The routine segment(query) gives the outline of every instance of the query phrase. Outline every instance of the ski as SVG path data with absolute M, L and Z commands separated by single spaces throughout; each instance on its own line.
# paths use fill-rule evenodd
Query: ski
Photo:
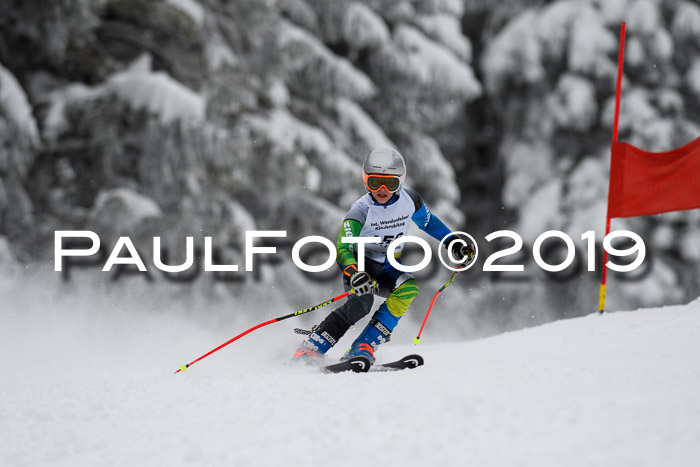
M 397 371 L 407 369 L 413 369 L 424 364 L 424 360 L 422 356 L 415 354 L 410 354 L 396 361 L 375 365 L 373 366 L 368 358 L 361 356 L 355 357 L 339 363 L 329 365 L 322 367 L 322 371 L 328 373 L 337 373 L 349 371 L 359 373 L 370 372 L 378 372 Z
M 369 359 L 363 356 L 358 356 L 338 363 L 329 365 L 322 367 L 322 371 L 328 373 L 337 373 L 349 371 L 359 373 L 368 372 L 372 364 Z
M 416 354 L 412 354 L 404 357 L 396 361 L 391 362 L 377 365 L 374 365 L 371 369 L 372 372 L 376 372 L 397 371 L 407 369 L 411 369 L 416 368 L 424 364 L 424 360 L 422 356 Z

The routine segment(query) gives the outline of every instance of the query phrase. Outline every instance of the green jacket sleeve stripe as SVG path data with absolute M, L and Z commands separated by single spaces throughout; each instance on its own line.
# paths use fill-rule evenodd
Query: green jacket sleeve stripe
M 359 237 L 363 226 L 358 221 L 348 219 L 343 221 L 337 240 L 336 246 L 337 254 L 337 260 L 343 269 L 344 268 L 349 265 L 356 265 L 357 262 L 350 248 L 350 244 L 344 243 L 340 240 L 344 237 Z

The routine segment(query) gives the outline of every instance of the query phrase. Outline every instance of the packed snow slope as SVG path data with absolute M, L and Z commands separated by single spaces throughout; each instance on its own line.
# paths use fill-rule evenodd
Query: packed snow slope
M 50 313 L 33 323 L 31 315 L 3 312 L 0 332 L 3 367 L 0 389 L 0 466 L 303 466 L 438 466 L 691 466 L 700 459 L 700 299 L 688 305 L 586 316 L 471 342 L 446 344 L 426 341 L 417 348 L 392 341 L 377 355 L 384 361 L 418 350 L 427 362 L 420 369 L 391 373 L 325 375 L 308 368 L 293 368 L 283 364 L 299 337 L 289 338 L 283 323 L 261 329 L 175 376 L 172 371 L 236 334 L 228 330 L 216 333 L 164 318 L 147 318 L 136 324 L 125 318 L 106 323 Z

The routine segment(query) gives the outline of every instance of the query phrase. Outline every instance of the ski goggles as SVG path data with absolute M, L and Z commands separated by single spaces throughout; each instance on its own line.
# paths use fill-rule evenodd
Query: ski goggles
M 389 192 L 394 193 L 400 189 L 402 181 L 402 178 L 394 175 L 380 175 L 374 174 L 370 175 L 364 174 L 363 178 L 368 189 L 372 192 L 376 192 L 380 190 L 382 186 Z

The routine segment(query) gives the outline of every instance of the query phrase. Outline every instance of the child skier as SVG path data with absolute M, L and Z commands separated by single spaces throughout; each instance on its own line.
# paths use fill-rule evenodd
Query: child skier
M 368 192 L 354 203 L 344 218 L 337 242 L 337 261 L 342 271 L 345 290 L 354 290 L 345 303 L 333 311 L 318 325 L 314 326 L 308 338 L 294 354 L 293 359 L 312 360 L 328 351 L 347 332 L 349 328 L 371 311 L 376 285 L 388 288 L 390 294 L 374 314 L 369 323 L 353 343 L 341 360 L 345 360 L 358 356 L 366 356 L 373 364 L 375 360 L 374 353 L 379 345 L 389 340 L 391 333 L 419 291 L 413 274 L 395 269 L 387 260 L 386 252 L 391 241 L 407 234 L 410 218 L 422 230 L 440 241 L 452 232 L 427 207 L 418 192 L 403 187 L 406 175 L 405 163 L 400 153 L 392 149 L 376 149 L 370 153 L 363 165 L 363 179 Z M 342 237 L 379 237 L 382 243 L 369 243 L 365 245 L 365 271 L 358 271 L 356 245 L 341 242 Z M 453 257 L 461 262 L 472 260 L 474 253 L 473 247 L 453 236 L 445 243 Z M 399 261 L 402 244 L 396 249 L 395 258 Z

